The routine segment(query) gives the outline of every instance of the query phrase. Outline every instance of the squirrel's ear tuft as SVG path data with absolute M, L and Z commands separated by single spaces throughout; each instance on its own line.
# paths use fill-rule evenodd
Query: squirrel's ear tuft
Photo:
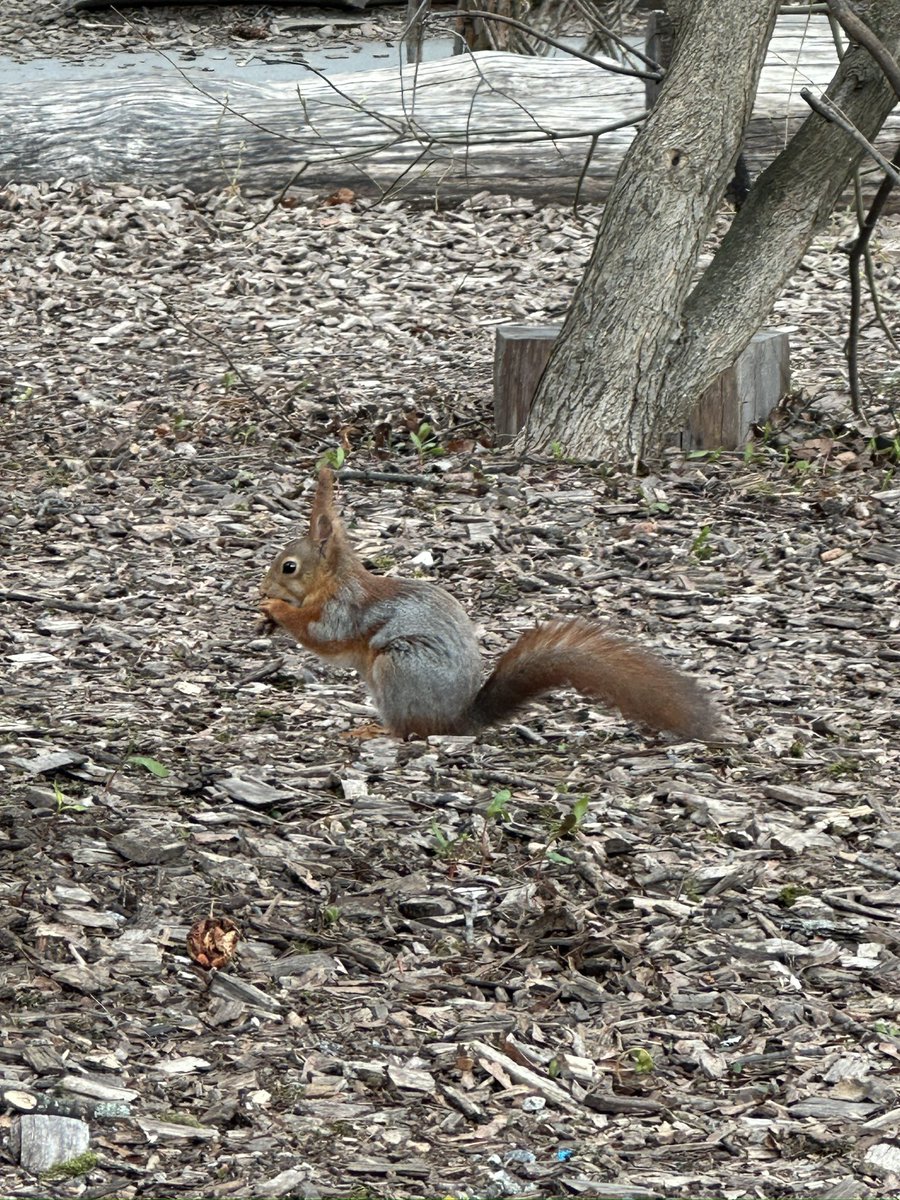
M 314 510 L 310 524 L 309 538 L 318 546 L 320 554 L 325 554 L 328 544 L 335 532 L 335 523 L 333 515 L 329 512 L 318 512 Z
M 317 528 L 321 517 L 329 517 L 329 524 L 333 523 L 336 515 L 334 511 L 334 476 L 330 468 L 324 467 L 320 471 L 311 511 L 309 533 L 314 540 L 322 540 L 317 533 Z
M 333 500 L 334 473 L 330 467 L 324 466 L 320 469 L 316 494 L 316 502 L 320 501 L 326 504 L 331 504 Z

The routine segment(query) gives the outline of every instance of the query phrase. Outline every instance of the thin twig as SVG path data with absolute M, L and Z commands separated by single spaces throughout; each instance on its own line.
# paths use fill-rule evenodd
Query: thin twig
M 862 404 L 858 368 L 858 345 L 862 303 L 858 255 L 851 249 L 848 266 L 848 276 L 850 288 L 850 301 L 847 338 L 843 347 L 848 369 L 848 379 L 851 401 L 851 409 L 855 416 L 863 419 Z M 854 168 L 853 177 L 854 202 L 858 233 L 855 245 L 859 246 L 865 222 L 860 168 L 858 163 Z M 843 60 L 847 50 L 844 40 L 842 27 L 830 10 L 827 16 L 839 63 Z
M 536 37 L 564 53 L 587 62 L 600 69 L 641 79 L 658 81 L 663 77 L 660 71 L 642 71 L 637 68 L 624 67 L 607 59 L 600 59 L 577 50 L 535 29 L 526 23 L 513 18 L 481 10 L 456 10 L 443 15 L 450 16 L 463 16 L 495 21 L 505 24 Z
M 847 342 L 845 346 L 845 353 L 847 358 L 852 410 L 856 416 L 862 416 L 861 394 L 858 364 L 858 347 L 861 319 L 861 301 L 860 260 L 865 259 L 867 278 L 877 318 L 896 350 L 898 344 L 888 330 L 881 313 L 869 248 L 869 244 L 876 225 L 896 181 L 886 174 L 860 227 L 854 243 L 849 247 L 848 268 L 851 300 Z M 893 164 L 900 169 L 900 144 L 893 155 Z
M 408 19 L 400 35 L 400 45 L 404 48 L 407 65 L 420 63 L 424 31 L 424 14 L 430 10 L 431 0 L 421 0 L 415 11 L 411 13 L 415 0 L 409 0 L 407 9 Z
M 502 136 L 503 130 L 487 131 L 480 131 L 477 139 L 457 136 L 449 136 L 431 139 L 433 145 L 452 147 L 458 145 L 479 145 L 500 140 L 505 144 L 521 144 L 528 145 L 543 141 L 563 141 L 597 137 L 642 122 L 649 114 L 645 111 L 633 116 L 623 118 L 598 129 L 576 131 L 561 133 L 543 130 L 539 127 L 534 133 L 522 133 L 507 137 Z
M 652 71 L 657 72 L 660 79 L 664 74 L 664 68 L 657 61 L 629 43 L 597 18 L 595 8 L 589 5 L 582 0 L 573 0 L 583 17 L 590 23 L 591 32 L 598 31 L 627 53 L 640 60 Z
M 598 143 L 598 134 L 592 136 L 590 145 L 588 149 L 582 169 L 579 175 L 573 200 L 573 213 L 577 213 L 582 186 L 586 178 L 588 170 Z
M 39 604 L 45 607 L 66 611 L 98 614 L 108 610 L 98 603 L 79 601 L 72 601 L 55 598 L 50 596 L 12 591 L 0 591 L 0 601 L 28 604 Z
M 440 477 L 397 472 L 370 470 L 341 469 L 335 474 L 338 480 L 351 480 L 356 481 L 397 483 L 428 487 L 438 489 L 444 486 L 444 480 Z
M 897 171 L 892 172 L 871 148 L 867 147 L 879 164 L 885 167 L 885 176 L 864 219 L 861 215 L 859 198 L 858 203 L 859 233 L 849 252 L 848 268 L 851 296 L 851 305 L 846 349 L 852 410 L 857 417 L 862 415 L 861 394 L 858 365 L 858 344 L 861 322 L 861 285 L 859 275 L 860 260 L 864 261 L 865 271 L 876 319 L 894 349 L 900 352 L 897 341 L 884 318 L 871 256 L 870 241 L 878 220 L 895 183 L 900 183 Z M 881 69 L 900 101 L 900 67 L 882 42 L 862 19 L 847 0 L 829 0 L 829 20 L 838 22 L 851 40 L 864 47 Z M 898 145 L 890 165 L 900 169 L 900 145 Z M 859 171 L 856 175 L 856 190 L 859 197 Z M 863 135 L 852 134 L 861 142 Z
M 167 314 L 187 331 L 217 351 L 237 378 L 239 378 L 255 401 L 264 405 L 264 399 L 249 379 L 237 365 L 223 345 L 199 330 L 172 308 L 168 302 L 163 299 L 162 304 Z
M 202 86 L 172 57 L 162 48 L 155 44 L 140 27 L 136 25 L 113 5 L 111 11 L 122 19 L 129 29 L 144 41 L 148 48 L 165 60 L 190 87 L 200 95 L 216 104 L 220 109 L 219 123 L 226 114 L 231 114 L 259 132 L 280 140 L 293 143 L 299 139 L 271 128 L 249 117 L 232 106 L 227 93 L 224 99 Z
M 287 193 L 290 189 L 305 172 L 311 164 L 308 159 L 297 169 L 284 185 L 268 209 L 256 220 L 251 224 L 251 229 L 256 229 L 267 221 L 281 205 Z
M 895 168 L 865 137 L 858 128 L 843 115 L 832 102 L 823 97 L 814 97 L 808 88 L 802 88 L 799 93 L 802 99 L 815 111 L 826 120 L 837 125 L 851 136 L 882 168 L 895 184 L 900 184 L 900 174 Z
M 874 276 L 874 267 L 871 252 L 871 248 L 867 245 L 864 257 L 866 276 L 869 285 L 871 298 L 876 321 L 895 352 L 900 356 L 900 345 L 884 315 L 880 296 Z M 900 164 L 900 145 L 894 155 L 894 161 Z

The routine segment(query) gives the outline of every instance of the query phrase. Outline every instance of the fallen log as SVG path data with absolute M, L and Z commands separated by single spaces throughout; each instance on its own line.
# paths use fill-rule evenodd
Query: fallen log
M 298 64 L 299 83 L 225 83 L 168 66 L 144 77 L 94 75 L 89 87 L 78 80 L 41 89 L 0 89 L 7 130 L 0 153 L 0 176 L 4 180 L 34 181 L 62 177 L 168 185 L 179 181 L 197 190 L 233 185 L 256 194 L 280 189 L 301 169 L 303 186 L 331 188 L 340 184 L 371 195 L 401 179 L 400 190 L 432 193 L 487 186 L 544 194 L 569 189 L 581 172 L 593 133 L 611 125 L 589 169 L 589 183 L 607 187 L 631 138 L 630 124 L 644 112 L 641 82 L 607 74 L 589 64 L 486 52 L 421 64 L 335 76 L 332 85 Z
M 368 196 L 390 191 L 452 199 L 481 188 L 562 200 L 605 196 L 645 109 L 644 84 L 636 78 L 610 74 L 582 60 L 485 52 L 400 67 L 334 75 L 330 82 L 299 62 L 297 83 L 225 81 L 196 68 L 193 75 L 162 55 L 124 73 L 91 63 L 88 78 L 36 88 L 18 85 L 0 88 L 5 127 L 0 156 L 0 180 L 31 182 L 61 178 L 188 186 L 197 191 L 236 185 L 249 195 L 279 192 L 295 175 L 306 191 L 345 186 Z M 779 24 L 760 87 L 744 150 L 753 174 L 774 157 L 808 113 L 797 88 L 798 70 L 806 86 L 825 87 L 834 69 L 834 48 L 822 35 Z M 900 129 L 900 116 L 893 115 L 877 142 L 890 155 Z

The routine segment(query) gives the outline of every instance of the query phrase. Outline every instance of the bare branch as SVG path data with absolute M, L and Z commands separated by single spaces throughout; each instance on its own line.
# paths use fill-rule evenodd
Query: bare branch
M 802 99 L 816 112 L 826 120 L 837 125 L 857 141 L 895 183 L 900 185 L 900 175 L 892 164 L 884 157 L 849 119 L 845 117 L 835 105 L 825 97 L 814 97 L 808 88 L 801 88 L 799 93 Z
M 662 71 L 643 71 L 637 68 L 629 68 L 605 59 L 600 59 L 577 50 L 537 30 L 533 26 L 513 18 L 482 10 L 455 10 L 445 15 L 452 16 L 464 16 L 503 23 L 537 38 L 547 44 L 573 57 L 580 59 L 608 72 L 649 80 L 659 81 L 662 77 Z
M 168 316 L 188 332 L 205 343 L 217 352 L 223 359 L 233 374 L 243 383 L 251 397 L 258 403 L 264 405 L 265 401 L 252 382 L 236 363 L 229 353 L 224 344 L 219 342 L 205 334 L 192 323 L 180 315 L 164 298 L 161 303 Z
M 573 212 L 577 213 L 582 187 L 584 182 L 597 145 L 598 135 L 592 137 L 590 146 L 586 155 L 584 164 L 579 176 L 576 187 L 575 194 L 573 201 Z
M 641 61 L 653 72 L 657 72 L 660 79 L 665 71 L 659 63 L 636 47 L 630 44 L 597 18 L 595 7 L 589 5 L 583 0 L 574 0 L 576 6 L 589 23 L 592 32 L 598 32 L 620 47 L 627 54 Z
M 861 415 L 861 395 L 859 379 L 858 346 L 861 321 L 861 297 L 860 260 L 865 259 L 866 274 L 877 318 L 896 350 L 897 344 L 882 317 L 869 250 L 869 244 L 877 222 L 896 181 L 890 175 L 886 175 L 881 184 L 864 219 L 860 224 L 858 235 L 853 243 L 848 248 L 848 266 L 851 300 L 848 333 L 845 349 L 848 365 L 848 373 L 852 408 L 855 415 Z M 893 154 L 893 166 L 900 168 L 900 144 Z

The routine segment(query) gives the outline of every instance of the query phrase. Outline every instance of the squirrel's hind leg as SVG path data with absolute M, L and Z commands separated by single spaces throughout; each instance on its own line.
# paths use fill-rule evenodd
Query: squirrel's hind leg
M 468 732 L 464 717 L 480 684 L 480 663 L 448 663 L 429 645 L 416 639 L 397 639 L 383 652 L 376 655 L 368 673 L 369 688 L 382 720 L 391 733 L 401 738 Z

